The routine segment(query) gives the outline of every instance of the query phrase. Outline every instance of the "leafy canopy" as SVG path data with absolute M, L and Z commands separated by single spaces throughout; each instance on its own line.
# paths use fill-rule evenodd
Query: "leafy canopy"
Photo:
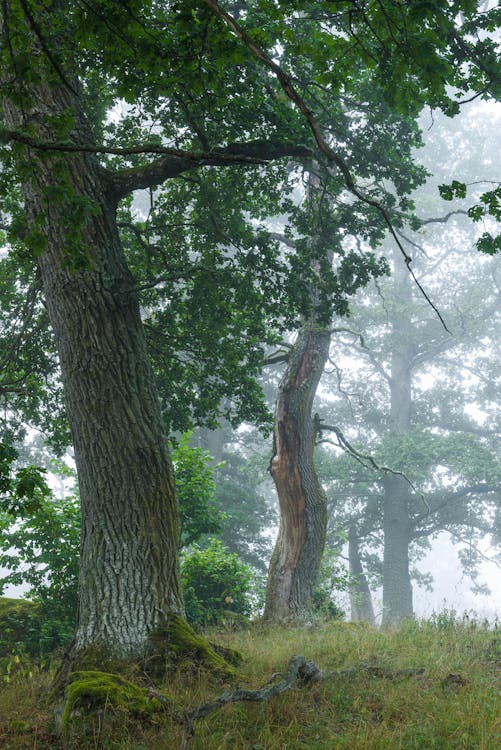
M 48 210 L 62 204 L 69 266 L 85 270 L 90 259 L 77 238 L 97 207 L 74 188 L 67 162 L 76 150 L 94 151 L 121 200 L 117 219 L 127 259 L 140 292 L 150 350 L 155 365 L 167 429 L 185 430 L 194 423 L 213 424 L 222 415 L 234 422 L 252 418 L 264 427 L 270 419 L 255 382 L 265 348 L 306 314 L 311 267 L 307 234 L 312 221 L 294 210 L 303 167 L 318 169 L 331 208 L 323 216 L 325 234 L 330 236 L 338 262 L 334 269 L 322 269 L 324 308 L 346 315 L 350 296 L 371 277 L 387 270 L 374 256 L 356 251 L 356 239 L 380 243 L 389 218 L 396 227 L 413 211 L 408 192 L 424 178 L 411 151 L 420 143 L 415 118 L 424 105 L 453 114 L 465 95 L 499 96 L 499 77 L 493 33 L 499 24 L 499 9 L 479 9 L 473 0 L 389 2 L 275 2 L 264 0 L 223 4 L 238 23 L 239 35 L 226 22 L 217 3 L 207 1 L 97 0 L 15 0 L 2 6 L 0 50 L 2 77 L 0 212 L 10 218 L 4 229 L 11 248 L 28 248 L 24 279 L 11 280 L 19 291 L 36 290 L 36 258 L 45 248 L 44 217 L 25 216 L 21 188 L 33 177 L 26 149 L 59 155 L 53 181 L 44 195 Z M 26 368 L 19 357 L 10 379 L 28 385 L 35 374 L 41 399 L 17 399 L 32 421 L 42 409 L 50 422 L 51 394 L 59 389 L 50 341 L 37 340 L 38 325 L 18 332 L 20 344 L 30 343 L 32 359 L 52 372 L 46 383 L 34 366 Z M 69 105 L 56 111 L 38 106 L 38 93 L 43 80 L 64 92 Z M 285 215 L 292 246 L 286 255 L 269 231 L 269 217 Z M 12 105 L 26 114 L 13 129 L 4 116 Z M 334 160 L 318 147 L 314 126 L 335 156 Z M 131 193 L 141 188 L 149 191 L 140 204 L 130 202 Z M 36 312 L 43 320 L 43 305 Z

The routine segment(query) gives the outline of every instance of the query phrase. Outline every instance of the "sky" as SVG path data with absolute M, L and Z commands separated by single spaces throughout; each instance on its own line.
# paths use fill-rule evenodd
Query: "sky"
M 448 535 L 443 533 L 434 541 L 432 549 L 420 563 L 420 569 L 424 572 L 430 572 L 434 577 L 434 591 L 430 593 L 419 587 L 414 588 L 414 599 L 417 616 L 428 617 L 434 612 L 453 609 L 461 615 L 466 611 L 475 613 L 478 618 L 486 618 L 492 622 L 501 619 L 501 573 L 500 562 L 483 562 L 480 567 L 479 583 L 486 583 L 491 591 L 490 595 L 479 595 L 472 592 L 470 579 L 462 573 L 457 556 L 457 548 L 451 542 Z M 487 557 L 494 558 L 495 552 L 485 541 L 482 551 Z

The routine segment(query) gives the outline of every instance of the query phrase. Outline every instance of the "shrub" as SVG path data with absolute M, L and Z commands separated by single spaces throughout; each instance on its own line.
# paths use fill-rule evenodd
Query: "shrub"
M 195 548 L 182 558 L 181 572 L 187 620 L 194 626 L 199 628 L 207 625 L 221 623 L 229 613 L 244 616 L 250 615 L 252 610 L 252 591 L 255 577 L 251 568 L 240 560 L 236 553 L 229 553 L 226 547 L 217 539 L 212 539 L 206 549 Z
M 43 471 L 32 466 L 14 471 L 14 463 L 17 457 L 16 450 L 0 442 L 0 567 L 9 572 L 0 577 L 0 596 L 7 585 L 23 585 L 28 587 L 27 594 L 30 600 L 2 600 L 6 602 L 24 602 L 10 605 L 6 621 L 1 618 L 4 607 L 0 606 L 0 653 L 26 653 L 32 656 L 43 656 L 68 643 L 73 635 L 77 606 L 77 591 L 80 539 L 80 504 L 77 492 L 60 499 L 53 495 L 43 479 Z M 190 434 L 182 436 L 172 451 L 176 474 L 176 486 L 179 499 L 181 527 L 181 543 L 185 545 L 195 542 L 204 534 L 214 533 L 219 530 L 221 517 L 214 494 L 214 484 L 209 453 L 189 445 Z M 65 477 L 74 477 L 74 473 L 63 464 L 58 464 L 57 472 Z M 203 620 L 205 614 L 201 611 L 198 616 Z

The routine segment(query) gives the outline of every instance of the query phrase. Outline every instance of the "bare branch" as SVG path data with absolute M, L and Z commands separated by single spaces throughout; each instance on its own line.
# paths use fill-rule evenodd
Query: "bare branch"
M 307 661 L 305 657 L 297 655 L 291 658 L 281 680 L 275 681 L 281 674 L 274 674 L 266 684 L 259 689 L 254 690 L 239 688 L 233 691 L 226 691 L 212 701 L 202 705 L 186 714 L 181 720 L 185 727 L 181 750 L 189 750 L 195 735 L 194 722 L 198 719 L 203 718 L 231 703 L 242 702 L 260 702 L 285 692 L 292 688 L 295 684 L 304 685 L 331 678 L 348 678 L 363 673 L 367 673 L 373 676 L 392 679 L 409 677 L 424 674 L 424 668 L 391 670 L 364 662 L 344 669 L 328 670 L 322 670 L 312 661 Z M 162 695 L 151 689 L 150 694 L 171 708 L 171 703 Z
M 468 212 L 464 210 L 458 210 L 460 209 L 449 212 L 445 216 L 441 217 L 430 218 L 424 219 L 419 219 L 419 224 L 421 226 L 433 223 L 446 223 L 451 216 L 458 215 L 463 215 L 468 216 Z
M 325 430 L 334 432 L 338 440 L 338 446 L 343 450 L 354 458 L 365 468 L 371 468 L 377 471 L 402 477 L 410 487 L 421 499 L 429 514 L 430 510 L 429 505 L 423 493 L 418 490 L 404 472 L 398 471 L 384 465 L 379 465 L 372 456 L 357 451 L 349 442 L 343 433 L 338 427 L 325 424 L 316 413 L 314 420 L 317 433 L 320 433 Z
M 345 332 L 358 338 L 360 343 L 358 349 L 368 356 L 369 360 L 377 371 L 387 382 L 391 382 L 391 377 L 377 359 L 371 349 L 366 345 L 364 337 L 362 333 L 345 327 L 332 329 L 331 333 L 336 333 Z

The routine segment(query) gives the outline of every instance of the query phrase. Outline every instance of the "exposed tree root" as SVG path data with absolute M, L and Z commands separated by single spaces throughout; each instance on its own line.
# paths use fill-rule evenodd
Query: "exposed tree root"
M 332 678 L 349 678 L 364 673 L 372 676 L 391 679 L 410 677 L 424 673 L 424 668 L 392 670 L 366 662 L 342 669 L 322 670 L 312 661 L 308 661 L 304 656 L 293 656 L 283 673 L 275 673 L 265 685 L 258 689 L 239 688 L 225 692 L 212 700 L 190 711 L 184 710 L 170 697 L 151 688 L 139 687 L 121 676 L 97 671 L 72 672 L 66 692 L 66 699 L 61 724 L 66 733 L 72 728 L 77 732 L 84 731 L 90 715 L 95 714 L 101 727 L 106 709 L 113 708 L 121 711 L 120 722 L 128 715 L 145 717 L 160 713 L 168 714 L 173 722 L 182 725 L 183 735 L 180 750 L 190 750 L 195 734 L 195 722 L 232 703 L 249 701 L 254 702 L 265 701 L 290 689 L 296 684 L 302 686 Z
M 190 750 L 195 734 L 195 721 L 212 713 L 231 703 L 247 701 L 257 702 L 267 700 L 292 688 L 295 683 L 303 685 L 334 677 L 348 677 L 363 673 L 390 679 L 409 677 L 422 674 L 425 668 L 390 670 L 365 663 L 344 669 L 332 670 L 322 670 L 312 661 L 307 661 L 304 656 L 293 656 L 290 661 L 281 679 L 275 682 L 280 673 L 273 675 L 270 681 L 260 688 L 255 690 L 239 688 L 233 691 L 226 691 L 213 700 L 185 714 L 183 721 L 184 725 L 184 734 L 180 750 Z M 159 697 L 154 692 L 153 697 Z

